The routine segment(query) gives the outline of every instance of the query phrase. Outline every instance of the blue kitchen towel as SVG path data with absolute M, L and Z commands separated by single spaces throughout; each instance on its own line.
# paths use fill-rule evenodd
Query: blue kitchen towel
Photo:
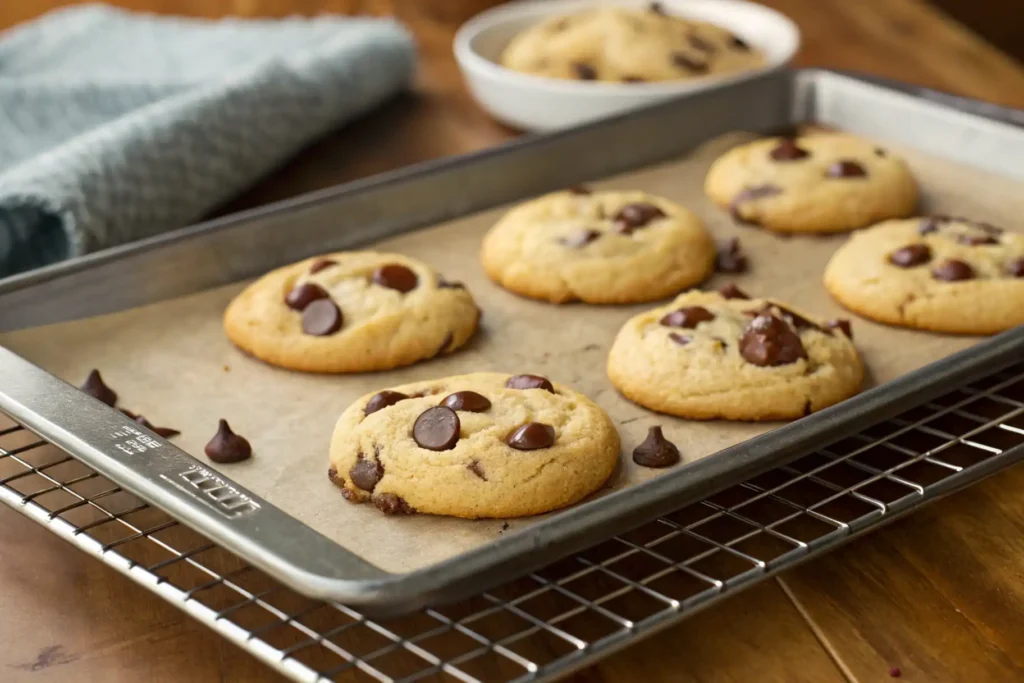
M 57 11 L 0 35 L 0 277 L 188 225 L 260 177 L 316 137 L 382 102 L 410 84 L 415 62 L 414 42 L 403 28 L 391 20 L 326 16 L 308 19 L 210 21 L 131 13 L 100 5 L 85 5 Z

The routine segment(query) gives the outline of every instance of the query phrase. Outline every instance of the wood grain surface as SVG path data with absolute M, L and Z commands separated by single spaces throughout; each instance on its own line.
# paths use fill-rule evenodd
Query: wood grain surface
M 759 586 L 574 676 L 579 682 L 774 681 L 884 681 L 897 666 L 904 681 L 1024 681 L 1024 481 L 1024 469 L 1016 467 L 824 557 Z M 12 511 L 0 508 L 0 639 L 0 681 L 278 681 L 279 676 L 167 604 Z M 494 0 L 364 0 L 124 0 L 118 4 L 152 11 L 214 17 L 229 14 L 263 16 L 330 11 L 397 15 L 412 28 L 420 44 L 421 66 L 415 91 L 316 143 L 275 174 L 221 210 L 221 214 L 412 163 L 488 147 L 512 138 L 515 133 L 487 119 L 469 99 L 450 55 L 451 39 L 458 22 Z M 773 0 L 766 2 L 796 19 L 805 37 L 797 64 L 856 69 L 1024 108 L 1024 68 L 920 0 Z M 64 3 L 55 0 L 0 2 L 0 29 Z

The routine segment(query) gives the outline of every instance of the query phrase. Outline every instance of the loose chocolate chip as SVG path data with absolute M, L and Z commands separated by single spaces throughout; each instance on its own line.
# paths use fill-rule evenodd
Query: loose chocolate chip
M 718 291 L 725 299 L 738 299 L 747 300 L 751 298 L 737 286 L 733 283 L 728 283 L 719 289 Z
M 574 233 L 558 240 L 562 245 L 572 248 L 581 248 L 600 237 L 601 232 L 593 229 L 582 229 Z
M 592 190 L 588 187 L 582 184 L 578 184 L 572 186 L 567 189 L 568 192 L 575 195 L 579 195 L 583 196 L 592 194 Z
M 633 84 L 646 82 L 647 79 L 639 76 L 628 75 L 623 77 L 623 83 L 631 83 Z
M 302 313 L 302 328 L 304 333 L 314 336 L 326 336 L 336 332 L 342 327 L 343 317 L 341 311 L 334 302 L 329 299 L 319 299 L 306 306 Z
M 596 69 L 591 65 L 584 63 L 577 62 L 572 65 L 574 71 L 578 79 L 583 80 L 596 80 L 597 76 Z
M 889 254 L 888 260 L 892 264 L 902 268 L 909 268 L 924 264 L 930 261 L 932 256 L 930 248 L 925 244 L 912 244 L 900 248 Z
M 681 308 L 662 317 L 659 322 L 663 326 L 693 329 L 700 323 L 713 320 L 715 317 L 713 313 L 700 306 L 690 306 Z
M 442 451 L 454 448 L 459 439 L 461 426 L 459 418 L 455 411 L 446 406 L 435 406 L 428 409 L 418 416 L 413 426 L 413 438 L 420 447 L 435 451 Z
M 384 468 L 379 462 L 372 460 L 365 459 L 362 454 L 359 454 L 359 458 L 349 471 L 349 476 L 354 485 L 363 490 L 372 493 L 375 487 L 384 475 Z
M 671 442 L 664 437 L 660 426 L 653 426 L 649 428 L 648 434 L 644 441 L 633 450 L 633 461 L 640 466 L 652 468 L 663 468 L 672 466 L 680 462 L 680 454 L 678 448 Z
M 415 509 L 410 506 L 404 499 L 392 493 L 382 493 L 372 497 L 372 501 L 377 508 L 383 513 L 389 515 L 407 515 L 415 513 Z
M 407 395 L 396 391 L 384 390 L 371 397 L 364 408 L 364 417 L 393 405 L 400 401 L 411 398 Z
M 337 265 L 336 261 L 324 258 L 319 258 L 311 264 L 309 271 L 310 274 L 315 274 L 326 268 Z
M 318 300 L 330 298 L 328 292 L 322 287 L 314 283 L 305 283 L 293 289 L 286 295 L 285 302 L 288 307 L 297 311 L 302 311 L 313 302 Z
M 963 261 L 955 259 L 949 259 L 942 262 L 932 269 L 932 274 L 935 279 L 943 281 L 959 281 L 972 279 L 976 276 L 972 267 Z
M 809 152 L 798 146 L 795 140 L 791 138 L 782 138 L 776 147 L 771 150 L 769 154 L 772 159 L 776 161 L 792 161 L 802 159 L 810 156 Z
M 666 11 L 662 3 L 658 2 L 651 2 L 649 6 L 649 10 L 654 13 L 663 16 L 667 16 Z
M 941 221 L 941 217 L 928 217 L 921 220 L 918 229 L 918 233 L 921 235 L 925 235 L 937 232 L 939 229 L 939 224 Z
M 747 257 L 740 251 L 740 243 L 738 238 L 731 238 L 725 244 L 720 246 L 717 252 L 716 257 L 715 268 L 717 272 L 735 274 L 745 273 L 748 270 L 749 264 Z
M 678 333 L 673 332 L 668 335 L 670 339 L 678 345 L 683 346 L 687 345 L 692 341 L 692 337 L 678 334 Z
M 685 69 L 690 72 L 696 74 L 703 74 L 707 72 L 709 67 L 707 61 L 698 60 L 690 57 L 684 53 L 676 52 L 672 56 L 672 61 L 675 66 Z
M 852 340 L 853 336 L 851 324 L 849 320 L 845 319 L 834 319 L 826 323 L 827 328 L 834 330 L 837 329 L 841 331 L 846 337 Z
M 172 428 L 160 427 L 153 425 L 142 415 L 138 415 L 135 419 L 136 422 L 152 431 L 162 438 L 169 438 L 174 436 L 181 435 L 180 431 Z
M 687 37 L 689 44 L 696 49 L 704 52 L 710 54 L 714 53 L 716 50 L 713 44 L 700 36 L 691 33 Z
M 510 377 L 506 382 L 505 388 L 524 390 L 529 389 L 542 389 L 555 394 L 552 383 L 548 379 L 536 375 L 524 374 Z
M 748 43 L 737 36 L 731 36 L 730 43 L 733 48 L 743 51 L 749 51 L 750 47 Z
M 743 358 L 752 364 L 759 366 L 776 366 L 792 363 L 807 356 L 799 337 L 787 324 L 777 317 L 764 313 L 754 318 L 741 335 L 739 341 L 739 350 Z
M 1008 274 L 1014 277 L 1024 277 L 1024 257 L 1008 264 L 1006 268 Z
M 483 481 L 488 481 L 485 473 L 480 464 L 478 460 L 473 460 L 466 468 Z
M 829 167 L 826 173 L 826 177 L 839 178 L 866 177 L 867 173 L 866 169 L 859 163 L 851 160 L 840 160 Z
M 633 203 L 623 206 L 613 217 L 617 231 L 623 234 L 630 234 L 637 229 L 645 226 L 652 221 L 667 216 L 661 208 L 649 203 Z
M 89 373 L 85 382 L 80 388 L 81 391 L 94 398 L 111 407 L 115 406 L 117 399 L 117 393 L 105 384 L 98 370 L 94 369 Z
M 377 268 L 373 274 L 372 281 L 376 284 L 405 293 L 415 289 L 418 283 L 418 278 L 412 270 L 405 266 L 397 264 L 389 264 Z
M 332 465 L 328 470 L 328 477 L 331 482 L 338 486 L 343 487 L 345 483 L 344 479 L 338 475 L 337 469 Z
M 553 445 L 555 438 L 555 431 L 552 426 L 537 422 L 531 422 L 523 425 L 512 432 L 506 439 L 506 443 L 514 449 L 527 451 L 547 448 Z
M 453 393 L 447 396 L 442 400 L 441 404 L 456 411 L 481 412 L 487 411 L 491 406 L 491 402 L 484 396 L 476 392 L 467 390 Z
M 997 238 L 990 235 L 960 235 L 956 240 L 961 244 L 972 246 L 997 244 L 1000 242 Z
M 730 213 L 735 221 L 743 223 L 753 224 L 756 222 L 742 216 L 739 211 L 742 205 L 750 201 L 781 194 L 782 189 L 776 186 L 769 184 L 744 189 L 734 197 L 730 204 Z
M 459 289 L 465 289 L 465 285 L 461 282 L 453 281 L 448 281 L 443 277 L 439 277 L 438 282 L 438 287 L 442 289 L 448 288 Z
M 252 454 L 251 446 L 246 439 L 234 433 L 224 419 L 220 419 L 217 432 L 211 440 L 205 446 L 204 451 L 208 458 L 217 463 L 235 463 L 248 459 Z

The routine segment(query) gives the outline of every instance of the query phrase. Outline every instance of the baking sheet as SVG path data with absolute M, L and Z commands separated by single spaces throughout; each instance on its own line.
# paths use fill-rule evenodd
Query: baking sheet
M 221 416 L 255 445 L 251 461 L 216 468 L 274 505 L 367 560 L 390 572 L 407 572 L 445 560 L 540 519 L 466 521 L 429 516 L 385 517 L 372 507 L 348 504 L 326 477 L 328 443 L 336 418 L 354 398 L 370 391 L 407 382 L 483 370 L 542 374 L 580 389 L 607 410 L 620 429 L 623 445 L 622 467 L 601 493 L 637 484 L 666 472 L 635 467 L 628 455 L 653 423 L 661 425 L 683 453 L 683 465 L 773 428 L 772 424 L 690 422 L 652 413 L 619 398 L 604 374 L 605 355 L 621 323 L 651 305 L 596 307 L 574 304 L 559 307 L 522 299 L 488 282 L 476 256 L 483 233 L 506 209 L 497 209 L 380 242 L 373 248 L 406 253 L 425 260 L 449 278 L 465 282 L 484 311 L 482 329 L 468 347 L 451 356 L 391 372 L 343 376 L 312 376 L 275 369 L 245 356 L 229 345 L 221 330 L 221 313 L 241 284 L 106 316 L 0 335 L 0 344 L 76 385 L 96 366 L 121 396 L 119 405 L 184 433 L 172 441 L 198 458 Z M 819 282 L 824 265 L 844 236 L 787 238 L 736 224 L 702 195 L 703 177 L 711 161 L 725 149 L 750 137 L 736 133 L 709 143 L 683 159 L 592 184 L 595 189 L 642 189 L 680 201 L 700 214 L 717 240 L 738 236 L 751 261 L 751 272 L 741 276 L 714 276 L 707 288 L 732 280 L 751 294 L 777 297 L 823 317 L 850 317 L 868 369 L 867 387 L 882 383 L 974 343 L 975 338 L 946 336 L 886 327 L 855 318 L 833 303 Z M 923 212 L 965 215 L 1013 229 L 1012 217 L 1024 214 L 1024 192 L 1012 181 L 904 150 L 924 190 Z

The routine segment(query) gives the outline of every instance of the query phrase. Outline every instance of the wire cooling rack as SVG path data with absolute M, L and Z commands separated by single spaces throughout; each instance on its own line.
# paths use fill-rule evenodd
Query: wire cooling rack
M 804 457 L 468 600 L 391 619 L 373 619 L 345 605 L 312 600 L 293 592 L 18 425 L 0 426 L 0 495 L 4 502 L 156 593 L 296 681 L 460 681 L 471 682 L 548 681 L 593 662 L 736 591 L 834 547 L 924 503 L 1024 458 L 1024 363 L 954 391 Z

